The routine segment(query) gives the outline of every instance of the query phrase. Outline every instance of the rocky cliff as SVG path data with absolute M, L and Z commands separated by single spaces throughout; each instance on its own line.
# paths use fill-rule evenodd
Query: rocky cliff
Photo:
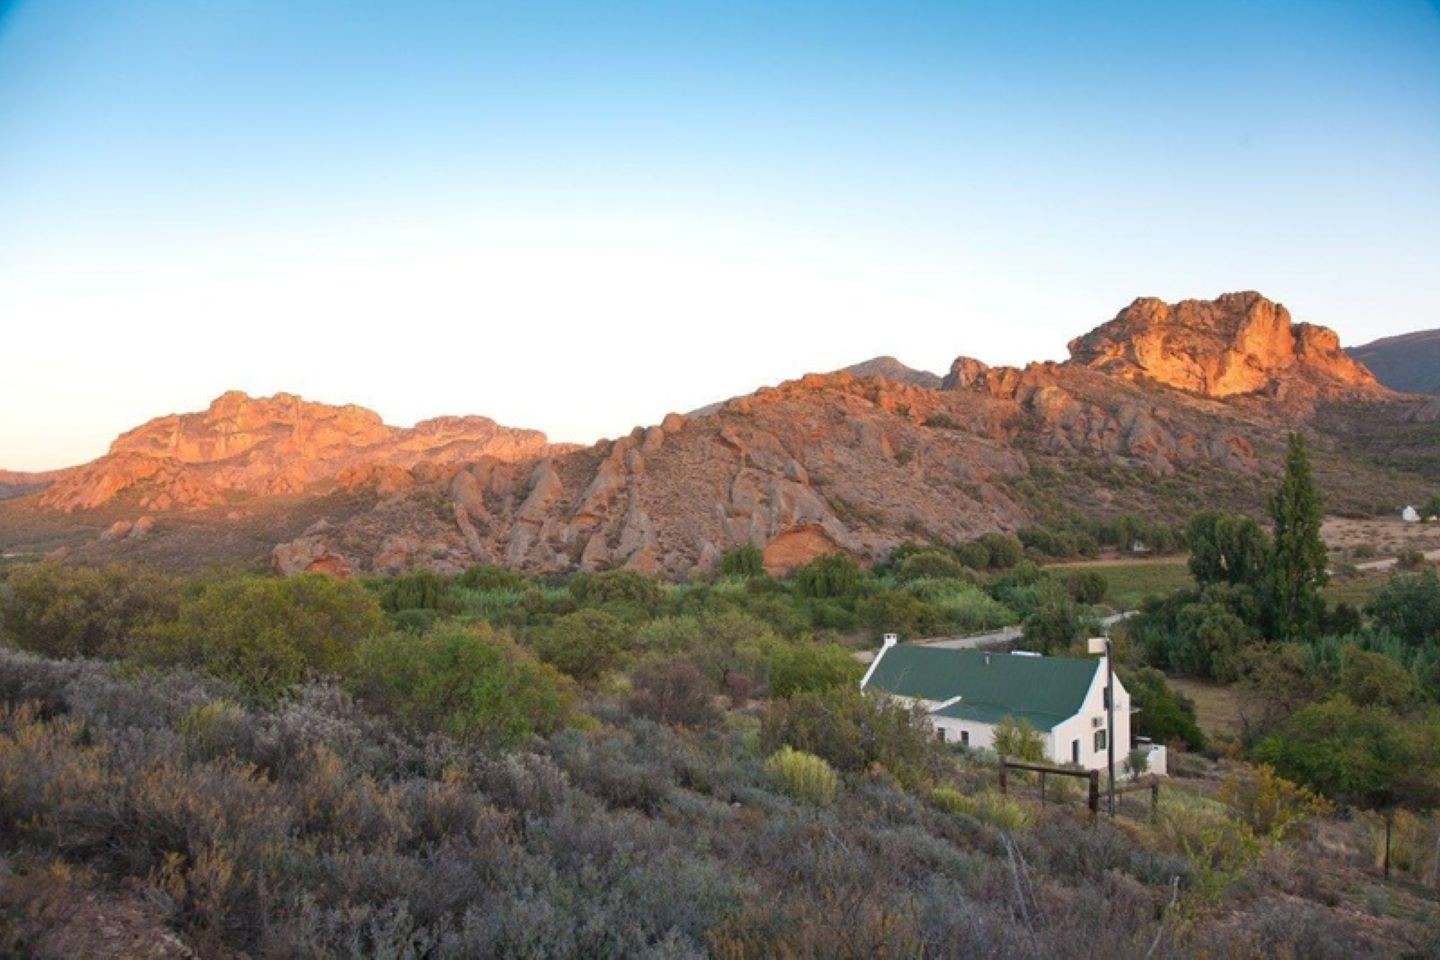
M 1285 307 L 1253 292 L 1225 294 L 1212 301 L 1186 300 L 1172 305 L 1154 298 L 1138 298 L 1109 322 L 1070 343 L 1071 364 L 1093 368 L 1112 376 L 1148 381 L 1210 397 L 1289 391 L 1348 392 L 1379 387 L 1371 373 L 1341 350 L 1336 333 L 1323 327 L 1293 323 Z
M 156 512 L 224 505 L 233 493 L 259 497 L 301 493 L 328 481 L 350 486 L 374 483 L 402 490 L 416 485 L 411 473 L 423 464 L 429 467 L 487 456 L 509 461 L 538 456 L 549 448 L 542 432 L 503 427 L 484 417 L 449 417 L 426 421 L 408 429 L 386 426 L 374 412 L 354 405 L 336 406 L 309 402 L 288 393 L 260 399 L 234 391 L 217 398 L 205 412 L 161 417 L 118 437 L 104 458 L 60 474 L 41 495 L 41 505 L 64 512 L 100 508 L 126 492 L 134 495 L 141 510 Z
M 948 542 L 1067 515 L 1107 516 L 1127 511 L 1175 519 L 1204 504 L 1256 507 L 1289 431 L 1300 425 L 1316 435 L 1317 471 L 1345 498 L 1391 497 L 1423 479 L 1381 468 L 1373 437 L 1434 427 L 1413 401 L 1387 391 L 1341 351 L 1331 331 L 1292 322 L 1284 308 L 1255 294 L 1230 294 L 1209 302 L 1140 300 L 1072 345 L 1072 360 L 1012 369 L 959 357 L 941 381 L 884 358 L 845 372 L 807 376 L 584 448 L 552 448 L 539 433 L 501 427 L 484 418 L 445 418 L 397 430 L 362 408 L 313 405 L 286 395 L 259 400 L 228 393 L 203 413 L 161 418 L 118 439 L 107 457 L 61 476 L 45 493 L 0 504 L 0 547 L 41 514 L 66 517 L 95 531 L 80 553 L 190 558 L 223 548 L 238 555 L 270 537 L 269 563 L 282 574 L 311 569 L 341 573 L 426 567 L 453 571 L 481 561 L 546 573 L 626 567 L 678 577 L 713 570 L 724 551 L 753 542 L 776 572 L 837 549 L 870 561 L 912 538 Z M 1425 471 L 1429 461 L 1413 457 L 1400 467 Z

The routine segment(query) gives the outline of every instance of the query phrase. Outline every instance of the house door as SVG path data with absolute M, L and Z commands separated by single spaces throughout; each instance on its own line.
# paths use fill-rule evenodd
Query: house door
M 1080 740 L 1077 739 L 1072 740 L 1071 759 L 1071 763 L 1079 765 L 1080 761 Z

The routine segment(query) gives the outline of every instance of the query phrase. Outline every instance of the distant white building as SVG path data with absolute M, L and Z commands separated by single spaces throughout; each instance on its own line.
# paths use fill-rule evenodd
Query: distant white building
M 993 748 L 996 727 L 1007 718 L 1028 721 L 1044 738 L 1046 759 L 1051 763 L 1075 765 L 1088 770 L 1105 770 L 1109 737 L 1114 736 L 1117 769 L 1132 748 L 1130 698 L 1121 681 L 1115 680 L 1114 732 L 1108 728 L 1106 704 L 1106 672 L 1104 659 L 1054 657 L 896 644 L 889 636 L 861 682 L 862 688 L 880 691 L 925 709 L 941 740 L 980 749 Z M 1164 747 L 1153 747 L 1150 772 L 1164 774 Z
M 1421 518 L 1416 508 L 1411 505 L 1407 505 L 1401 512 L 1402 521 L 1408 523 L 1414 523 L 1419 522 Z

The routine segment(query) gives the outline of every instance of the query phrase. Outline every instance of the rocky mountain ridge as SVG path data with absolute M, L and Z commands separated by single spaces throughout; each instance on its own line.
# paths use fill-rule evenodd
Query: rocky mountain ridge
M 1433 329 L 1384 338 L 1346 350 L 1351 357 L 1371 370 L 1378 380 L 1391 389 L 1404 392 L 1440 395 L 1440 329 Z
M 41 514 L 110 521 L 108 536 L 75 547 L 80 557 L 130 550 L 138 557 L 192 537 L 195 553 L 213 549 L 216 527 L 231 533 L 271 506 L 263 531 L 229 538 L 235 549 L 273 535 L 269 561 L 277 571 L 392 572 L 419 566 L 454 571 L 481 561 L 548 573 L 622 566 L 677 577 L 713 569 L 724 552 L 746 542 L 758 545 L 777 572 L 836 549 L 874 560 L 908 539 L 954 542 L 993 529 L 1012 530 L 1060 511 L 1089 516 L 1182 509 L 1222 502 L 1251 507 L 1291 428 L 1318 424 L 1318 469 L 1344 475 L 1346 493 L 1421 482 L 1374 465 L 1372 452 L 1347 452 L 1349 424 L 1395 423 L 1398 430 L 1428 423 L 1413 399 L 1389 392 L 1341 351 L 1331 331 L 1292 322 L 1284 307 L 1248 292 L 1172 305 L 1142 299 L 1073 344 L 1069 362 L 993 368 L 962 356 L 940 381 L 884 357 L 838 373 L 806 376 L 583 448 L 553 447 L 537 432 L 510 430 L 483 418 L 444 418 L 399 431 L 362 408 L 310 404 L 287 395 L 259 400 L 228 393 L 204 413 L 161 418 L 120 438 L 105 458 L 63 475 L 43 493 L 0 504 L 0 547 Z

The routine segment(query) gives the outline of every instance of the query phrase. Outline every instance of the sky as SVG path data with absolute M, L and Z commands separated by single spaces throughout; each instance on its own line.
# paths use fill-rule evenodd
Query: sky
M 1440 324 L 1440 13 L 1431 2 L 1066 2 L 584 3 L 321 0 L 0 0 L 0 468 L 45 469 L 91 460 L 120 432 L 159 414 L 201 409 L 228 388 L 367 405 L 398 426 L 441 414 L 478 414 L 585 443 L 765 385 L 883 355 L 942 373 L 957 354 L 1008 364 L 1065 357 L 1065 344 L 1143 295 L 1176 300 L 1255 288 L 1352 343 Z

